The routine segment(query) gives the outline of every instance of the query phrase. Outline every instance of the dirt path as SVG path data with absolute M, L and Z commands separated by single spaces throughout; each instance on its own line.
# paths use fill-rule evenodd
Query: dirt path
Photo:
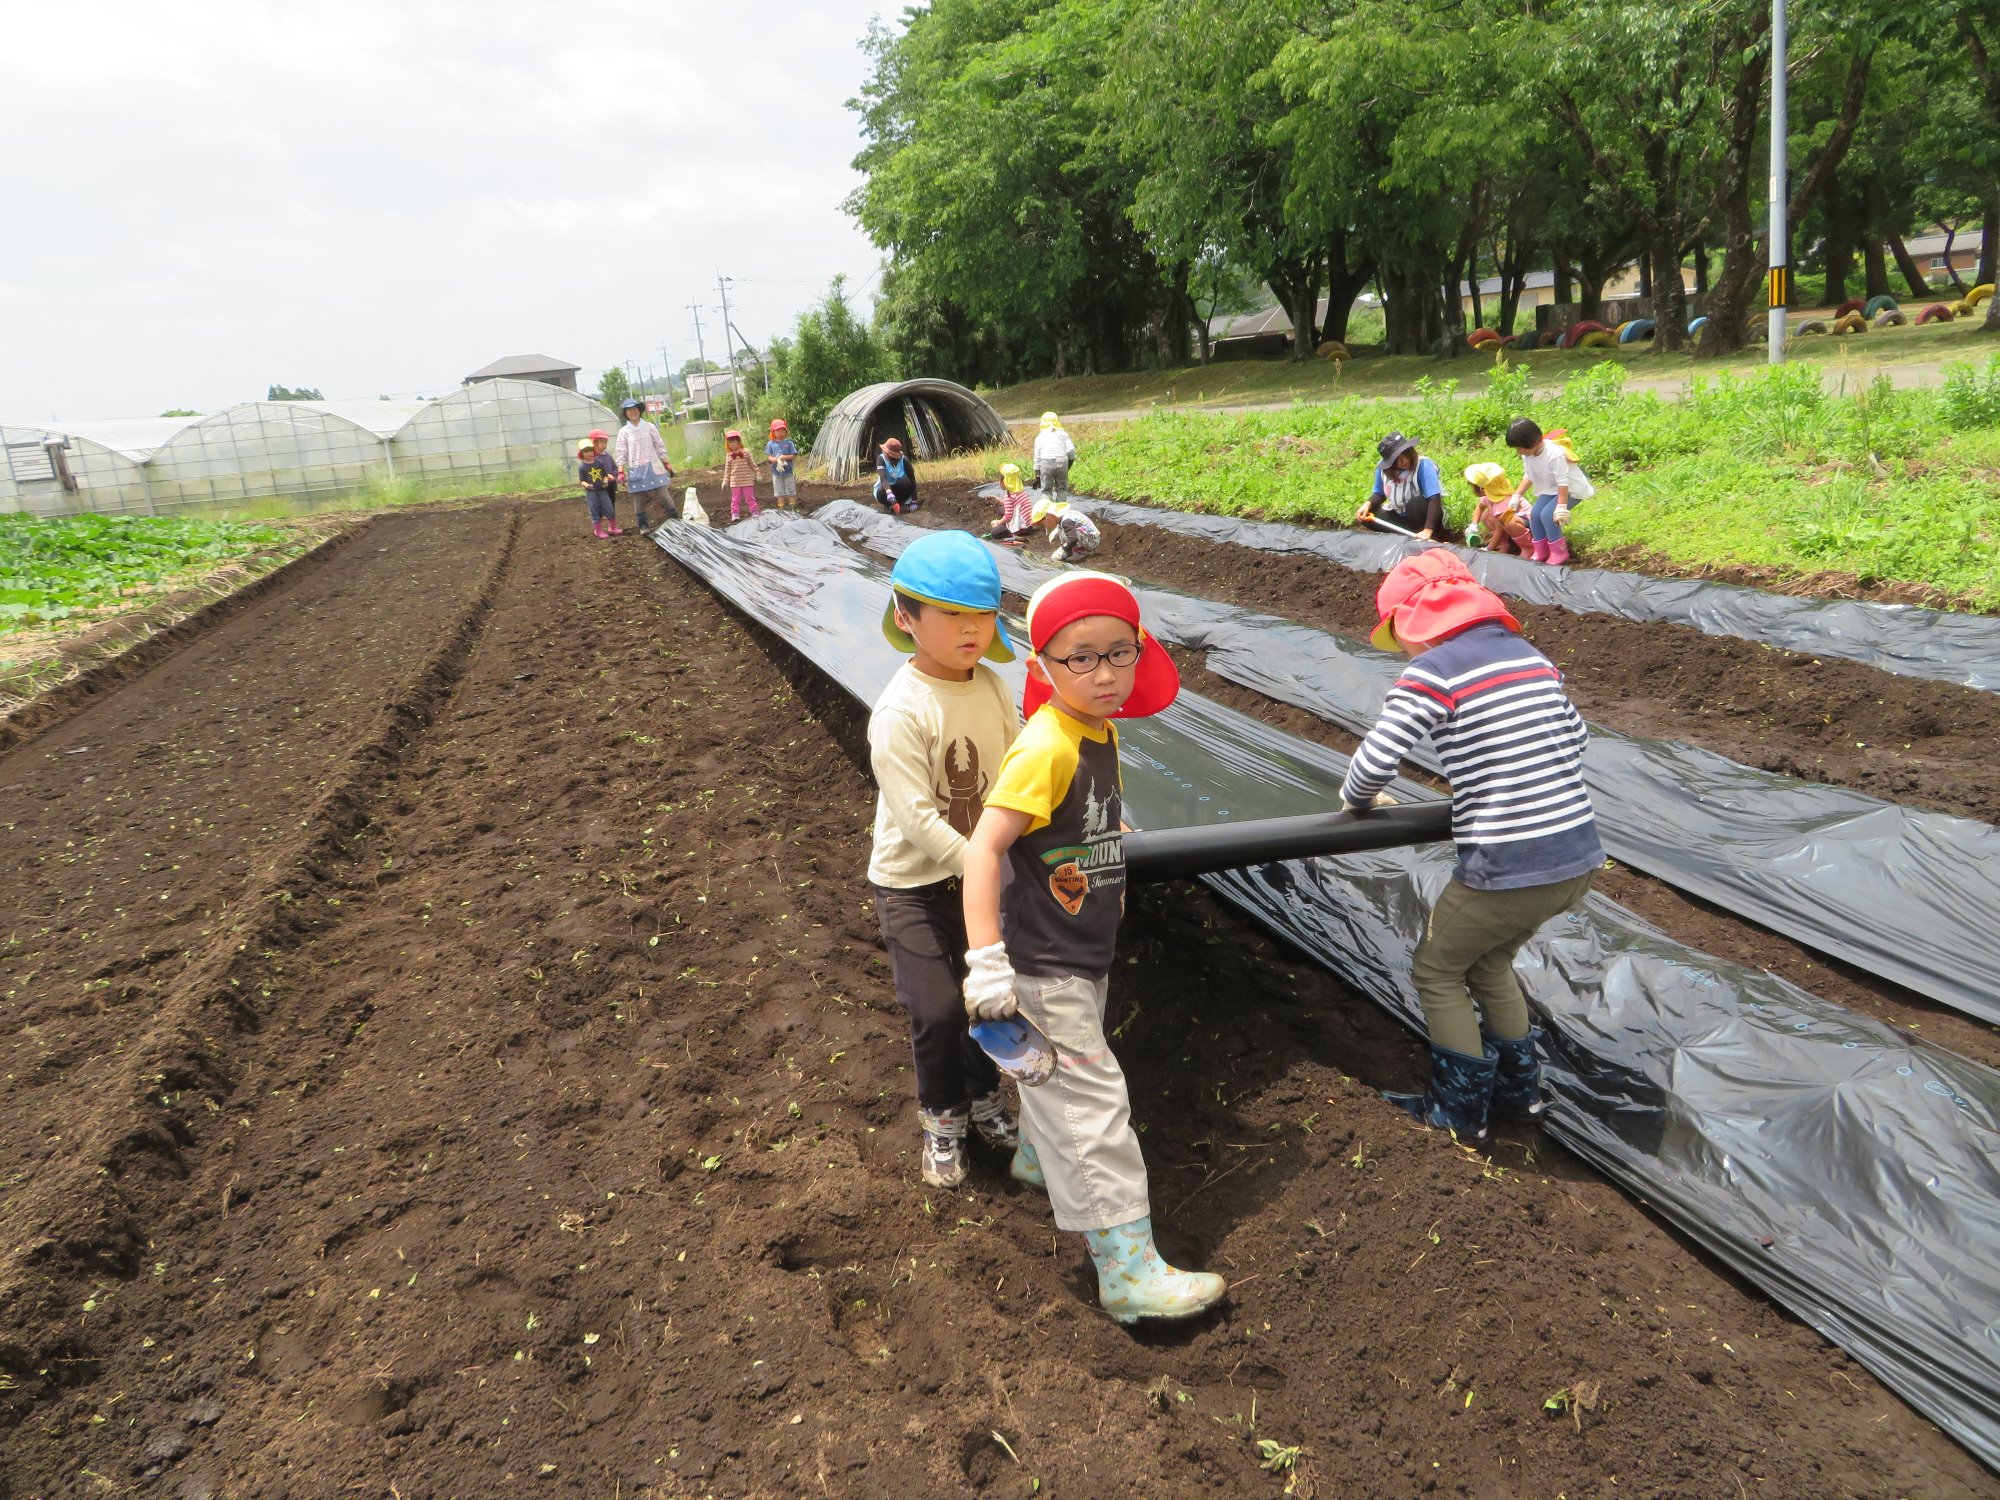
M 925 1193 L 914 1176 L 906 1033 L 891 1008 L 862 880 L 873 795 L 850 755 L 859 718 L 650 548 L 594 543 L 563 506 L 401 518 L 388 554 L 371 537 L 0 761 L 10 820 L 35 813 L 38 857 L 0 873 L 10 897 L 42 903 L 4 951 L 10 1086 L 0 1124 L 8 1186 L 0 1347 L 0 1495 L 490 1495 L 519 1483 L 547 1495 L 1022 1495 L 1277 1494 L 1251 1438 L 1301 1446 L 1299 1494 L 1987 1496 L 1992 1478 L 1824 1342 L 1700 1263 L 1641 1211 L 1550 1147 L 1510 1138 L 1483 1159 L 1409 1125 L 1373 1092 L 1415 1078 L 1416 1046 L 1376 1012 L 1185 887 L 1135 902 L 1113 1002 L 1168 1249 L 1232 1275 L 1230 1311 L 1191 1329 L 1132 1337 L 1090 1312 L 1084 1256 L 988 1161 L 959 1195 Z M 156 1084 L 130 1040 L 174 1015 L 187 1072 Z M 85 990 L 109 943 L 144 966 Z M 199 987 L 189 973 L 218 944 L 228 961 Z M 107 1164 L 115 1185 L 69 1200 Z

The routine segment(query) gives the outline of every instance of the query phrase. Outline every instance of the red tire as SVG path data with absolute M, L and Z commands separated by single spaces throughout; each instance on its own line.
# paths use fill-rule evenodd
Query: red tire
M 1838 304 L 1833 315 L 1836 320 L 1851 313 L 1863 312 L 1865 305 L 1861 298 L 1850 298 Z
M 1595 332 L 1614 334 L 1613 330 L 1603 323 L 1592 320 L 1582 320 L 1570 327 L 1563 336 L 1562 343 L 1563 348 L 1576 348 L 1587 334 Z
M 1956 315 L 1951 305 L 1939 303 L 1927 306 L 1916 317 L 1916 324 L 1920 326 L 1936 322 L 1951 321 Z

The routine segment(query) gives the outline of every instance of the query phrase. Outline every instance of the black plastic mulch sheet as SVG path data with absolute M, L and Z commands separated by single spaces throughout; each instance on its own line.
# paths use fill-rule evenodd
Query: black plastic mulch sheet
M 2000 1074 L 1827 1003 L 1778 978 L 1685 949 L 1610 900 L 1594 896 L 1529 942 L 1516 967 L 1548 1036 L 1549 1130 L 1734 1270 L 1852 1354 L 1991 1467 L 2000 1460 Z M 768 516 L 722 533 L 670 524 L 655 535 L 661 547 L 864 702 L 871 702 L 900 660 L 879 634 L 888 578 L 816 520 Z M 1451 875 L 1453 851 L 1433 846 L 1273 865 L 1206 879 L 1215 889 L 1414 1028 L 1422 1024 L 1408 966 L 1429 907 Z M 1323 808 L 1346 769 L 1343 757 L 1190 694 L 1165 715 L 1121 727 L 1127 804 L 1135 823 L 1159 828 Z M 1430 795 L 1402 784 L 1398 796 Z
M 1854 661 L 1894 673 L 2000 693 L 2000 618 L 1854 601 L 1832 601 L 1790 596 L 1740 586 L 1578 567 L 1556 568 L 1479 549 L 1454 548 L 1483 584 L 1505 595 L 1581 613 L 1603 613 L 1638 622 L 1659 621 L 1693 626 L 1706 634 L 1739 638 L 1805 654 Z M 1267 552 L 1310 553 L 1352 570 L 1382 572 L 1412 553 L 1440 544 L 1357 530 L 1337 531 L 1124 504 L 1072 495 L 1089 513 L 1116 524 L 1157 527 L 1197 538 L 1232 543 Z M 989 484 L 979 493 L 997 495 L 999 486 Z
M 2000 830 L 1984 822 L 1898 806 L 1860 793 L 1765 772 L 1683 743 L 1629 737 L 1593 725 L 1584 773 L 1600 814 L 1600 836 L 1611 856 L 1749 920 L 1967 1014 L 2000 1025 Z M 1295 622 L 1151 586 L 1135 585 L 1150 625 L 1170 642 L 1205 652 L 1216 674 L 1364 735 L 1405 660 Z M 841 501 L 815 514 L 892 555 L 920 532 L 859 505 Z M 1050 573 L 1042 557 L 995 546 L 1007 587 L 1027 592 Z M 1425 743 L 1410 758 L 1434 774 L 1443 766 Z

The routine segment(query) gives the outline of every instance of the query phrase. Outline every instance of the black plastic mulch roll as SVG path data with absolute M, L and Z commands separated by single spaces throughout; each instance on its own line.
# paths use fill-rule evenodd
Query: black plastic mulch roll
M 1530 941 L 1516 967 L 1547 1034 L 1550 1131 L 1719 1259 L 1852 1354 L 1990 1467 L 2000 1468 L 2000 1086 L 2000 1074 L 1827 1003 L 1782 980 L 1681 947 L 1615 903 L 1595 895 Z M 768 516 L 722 533 L 670 524 L 655 535 L 658 545 L 863 701 L 871 702 L 900 661 L 879 635 L 888 578 L 816 520 Z M 1218 891 L 1413 1027 L 1422 1027 L 1408 966 L 1428 909 L 1451 875 L 1453 853 L 1435 846 L 1281 864 L 1205 879 Z M 1170 827 L 1312 810 L 1335 794 L 1346 764 L 1338 755 L 1189 693 L 1165 715 L 1121 727 L 1127 804 L 1137 824 Z
M 1580 613 L 1600 613 L 1638 622 L 1665 622 L 1692 626 L 1709 635 L 1734 637 L 1813 656 L 1850 660 L 1900 675 L 2000 692 L 2000 618 L 1894 605 L 1802 598 L 1733 585 L 1578 567 L 1556 568 L 1479 549 L 1454 548 L 1483 583 L 1501 594 Z M 1324 530 L 1072 496 L 1090 513 L 1115 524 L 1155 527 L 1202 539 L 1232 543 L 1261 551 L 1314 554 L 1348 569 L 1381 573 L 1412 553 L 1436 545 L 1373 532 Z M 997 494 L 997 484 L 980 490 Z
M 1785 936 L 1980 1020 L 2000 1025 L 2000 830 L 1984 822 L 1891 804 L 1857 792 L 1768 773 L 1687 744 L 1626 736 L 1593 725 L 1584 773 L 1600 814 L 1600 836 L 1612 857 Z M 1207 653 L 1207 666 L 1221 676 L 1363 735 L 1373 723 L 1404 660 L 1313 627 L 1160 588 L 1135 584 L 1151 627 L 1166 640 Z M 919 531 L 857 505 L 840 501 L 816 514 L 893 555 Z M 1008 587 L 1026 592 L 1049 574 L 1042 558 L 995 547 Z M 1427 744 L 1410 759 L 1434 774 L 1443 768 Z

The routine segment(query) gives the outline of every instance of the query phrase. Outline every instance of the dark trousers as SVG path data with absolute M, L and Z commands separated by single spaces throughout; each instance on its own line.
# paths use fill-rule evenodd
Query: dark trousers
M 930 1110 L 955 1108 L 999 1088 L 996 1065 L 970 1037 L 962 995 L 966 942 L 960 881 L 953 879 L 925 886 L 902 889 L 874 887 L 877 910 L 893 972 L 896 1000 L 909 1014 L 919 1103 Z
M 913 477 L 908 476 L 892 483 L 878 477 L 873 492 L 874 499 L 882 505 L 899 504 L 906 508 L 914 508 L 917 503 L 916 483 Z

